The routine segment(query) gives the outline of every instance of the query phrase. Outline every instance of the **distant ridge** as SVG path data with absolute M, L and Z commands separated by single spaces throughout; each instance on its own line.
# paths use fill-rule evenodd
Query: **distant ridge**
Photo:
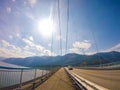
M 98 54 L 90 55 L 83 55 L 72 53 L 67 54 L 63 56 L 40 56 L 42 57 L 36 56 L 32 57 L 20 58 L 8 58 L 2 61 L 5 62 L 18 65 L 33 67 L 38 66 L 62 66 L 71 65 L 76 66 L 91 65 L 97 65 L 101 63 L 102 64 L 114 62 L 120 61 L 120 52 L 112 51 L 113 52 L 96 53 Z
M 0 67 L 4 67 L 17 68 L 26 68 L 22 66 L 21 66 L 8 63 L 7 63 L 0 61 Z
M 6 59 L 8 58 L 0 57 L 0 61 Z

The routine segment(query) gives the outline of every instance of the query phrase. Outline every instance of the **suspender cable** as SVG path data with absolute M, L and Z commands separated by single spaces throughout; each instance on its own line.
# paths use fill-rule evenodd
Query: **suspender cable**
M 53 33 L 52 31 L 52 35 L 51 40 L 52 38 L 51 43 L 51 55 L 52 57 L 53 49 Z
M 69 24 L 69 0 L 66 1 L 68 1 L 67 4 L 68 4 L 67 7 L 67 24 L 66 37 L 66 44 L 65 55 L 67 53 L 68 45 L 68 36 Z
M 62 56 L 62 42 L 61 29 L 61 24 L 60 11 L 60 1 L 58 0 L 58 20 L 59 30 L 60 42 L 60 53 Z
M 52 57 L 53 49 L 53 32 L 52 30 L 51 41 L 51 55 Z M 52 13 L 51 15 L 52 21 L 53 26 L 54 24 L 54 14 L 55 13 L 51 12 Z
M 51 56 L 53 56 L 53 31 L 52 31 L 52 35 L 51 35 Z M 52 22 L 54 24 L 54 14 L 52 14 L 52 16 L 51 16 L 53 22 Z M 52 69 L 52 64 L 51 66 L 50 69 Z M 52 60 L 53 60 L 53 57 L 52 57 Z M 53 13 L 53 12 L 52 12 Z
M 53 27 L 55 24 L 55 13 L 56 15 L 55 9 L 57 6 L 57 2 L 52 4 L 52 8 L 51 15 Z M 53 49 L 54 37 L 54 30 L 52 31 L 51 40 L 51 51 L 52 53 L 50 54 L 53 54 L 54 50 Z M 51 55 L 51 56 L 52 56 L 53 55 Z
M 97 51 L 97 54 L 99 51 L 96 39 L 95 40 L 95 36 L 94 33 L 91 29 L 93 38 L 95 45 L 95 47 Z M 99 63 L 100 67 L 102 63 L 101 61 L 101 58 L 98 54 L 97 56 L 98 56 Z

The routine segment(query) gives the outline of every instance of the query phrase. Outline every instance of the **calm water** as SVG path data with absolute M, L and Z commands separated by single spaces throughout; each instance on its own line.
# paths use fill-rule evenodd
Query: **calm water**
M 19 71 L 15 70 L 4 70 L 0 69 L 0 87 L 4 87 L 16 84 L 19 84 L 20 82 L 20 76 L 21 72 L 18 70 Z M 26 70 L 28 71 L 23 71 L 23 75 L 22 82 L 28 81 L 32 79 L 34 79 L 35 70 Z M 44 70 L 37 70 L 36 77 L 39 77 L 49 72 L 50 71 Z

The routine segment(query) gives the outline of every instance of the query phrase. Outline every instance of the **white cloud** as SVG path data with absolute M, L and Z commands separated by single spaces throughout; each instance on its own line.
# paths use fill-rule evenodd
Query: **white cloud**
M 44 51 L 44 47 L 40 45 L 35 44 L 31 41 L 27 39 L 23 38 L 22 41 L 23 39 L 23 43 L 24 41 L 27 45 L 23 48 L 26 50 L 35 49 L 40 52 Z
M 89 42 L 89 40 L 84 40 L 84 42 Z
M 68 50 L 72 51 L 70 52 L 76 53 L 80 53 L 80 50 L 77 48 L 72 48 Z
M 8 42 L 4 40 L 1 40 L 0 43 L 2 46 L 0 48 L 0 57 L 26 57 L 35 55 L 35 53 L 25 50 L 21 50 L 23 49 L 19 47 L 15 47 L 17 46 L 11 44 Z
M 7 7 L 6 10 L 9 14 L 11 11 L 11 7 Z
M 23 38 L 23 40 L 22 38 L 23 42 L 32 47 L 33 45 L 34 47 L 34 43 L 31 41 L 27 39 Z
M 0 42 L 2 46 L 3 47 L 10 50 L 15 50 L 20 51 L 20 48 L 18 48 L 8 42 L 4 40 L 0 40 L 2 41 Z
M 34 6 L 37 2 L 37 0 L 28 0 L 28 1 L 32 8 L 33 6 L 34 8 Z
M 120 43 L 106 50 L 101 51 L 104 52 L 116 51 L 120 52 Z
M 42 55 L 52 56 L 50 55 L 54 56 L 56 54 L 54 53 L 49 50 L 48 50 L 42 46 L 40 45 L 35 45 L 35 49 L 40 52 L 41 56 Z
M 27 45 L 22 49 L 27 50 L 29 50 L 31 48 Z
M 5 47 L 9 46 L 9 43 L 7 41 L 3 40 L 1 40 L 1 45 Z
M 41 54 L 39 55 L 43 55 L 52 56 L 50 55 L 54 56 L 56 54 L 52 52 L 44 47 L 40 45 L 35 45 L 35 49 Z
M 13 39 L 13 36 L 11 35 L 8 36 L 10 37 L 8 38 Z
M 75 41 L 77 42 L 73 43 L 73 46 L 74 48 L 85 49 L 87 50 L 88 49 L 91 47 L 91 43 L 87 42 L 83 42 Z
M 29 51 L 23 51 L 21 54 L 22 58 L 23 57 L 35 56 L 37 54 Z
M 39 54 L 36 53 L 36 55 L 47 55 L 51 56 L 49 55 L 54 55 L 56 54 L 52 52 L 41 45 L 38 45 L 33 42 L 29 40 L 24 38 L 23 40 L 22 38 L 23 42 L 25 42 L 27 44 L 24 48 L 24 50 L 28 50 L 28 51 L 32 49 L 33 50 L 37 51 Z
M 12 44 L 11 44 L 8 42 L 4 40 L 0 40 L 0 57 L 25 57 L 38 55 L 42 56 L 40 55 L 45 55 L 49 56 L 54 55 L 56 54 L 52 52 L 44 47 L 40 45 L 35 44 L 31 41 L 27 39 L 22 39 L 24 43 L 25 41 L 26 45 L 26 46 L 21 48 Z
M 115 51 L 120 52 L 120 43 L 108 49 L 99 51 L 100 52 L 108 52 Z M 92 52 L 86 52 L 87 55 L 92 55 L 98 52 L 96 51 Z
M 43 55 L 52 56 L 56 55 L 55 54 L 49 50 L 44 50 Z
M 37 45 L 35 46 L 36 48 L 39 52 L 43 52 L 45 48 L 44 47 L 40 45 Z
M 18 33 L 16 33 L 16 37 L 20 37 L 20 34 Z
M 22 57 L 24 56 L 20 54 L 24 54 L 21 49 L 22 48 L 16 47 L 16 46 L 11 44 L 8 42 L 4 40 L 1 40 L 0 43 L 1 44 L 0 51 L 0 56 L 3 57 Z
M 97 51 L 93 51 L 95 52 L 87 52 L 84 54 L 88 55 L 92 55 L 97 53 Z
M 12 0 L 12 2 L 15 2 L 17 0 Z
M 0 48 L 0 57 L 12 57 L 13 55 L 13 54 L 12 52 L 11 54 L 9 50 L 4 48 Z
M 33 37 L 31 36 L 30 35 L 29 40 L 34 41 Z
M 87 40 L 85 40 L 82 42 L 77 41 L 73 43 L 73 48 L 69 49 L 70 52 L 77 53 L 81 54 L 81 52 L 84 52 L 80 50 L 84 50 L 84 51 L 89 49 L 91 47 L 91 43 Z

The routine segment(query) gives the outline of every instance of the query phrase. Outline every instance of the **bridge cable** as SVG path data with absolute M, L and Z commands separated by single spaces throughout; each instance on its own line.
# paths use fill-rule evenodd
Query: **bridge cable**
M 58 0 L 58 19 L 59 29 L 60 41 L 60 55 L 62 55 L 62 42 L 61 29 L 61 23 L 60 10 L 60 0 Z
M 69 0 L 67 0 L 67 5 L 68 3 L 67 8 L 67 24 L 66 37 L 66 45 L 65 54 L 67 54 L 68 44 L 68 35 L 69 31 L 68 33 L 69 29 Z
M 99 52 L 98 45 L 96 39 L 95 40 L 95 35 L 93 31 L 94 30 L 91 30 L 93 38 L 95 45 L 95 47 L 97 51 L 98 54 Z M 101 56 L 97 55 L 99 62 L 100 67 L 102 63 L 101 60 Z
M 52 57 L 53 49 L 53 32 L 52 30 L 51 41 L 51 55 Z M 55 13 L 53 9 L 52 12 L 52 16 L 51 14 L 52 20 L 53 25 L 54 23 L 54 15 Z M 53 4 L 53 6 L 54 6 L 54 5 Z

